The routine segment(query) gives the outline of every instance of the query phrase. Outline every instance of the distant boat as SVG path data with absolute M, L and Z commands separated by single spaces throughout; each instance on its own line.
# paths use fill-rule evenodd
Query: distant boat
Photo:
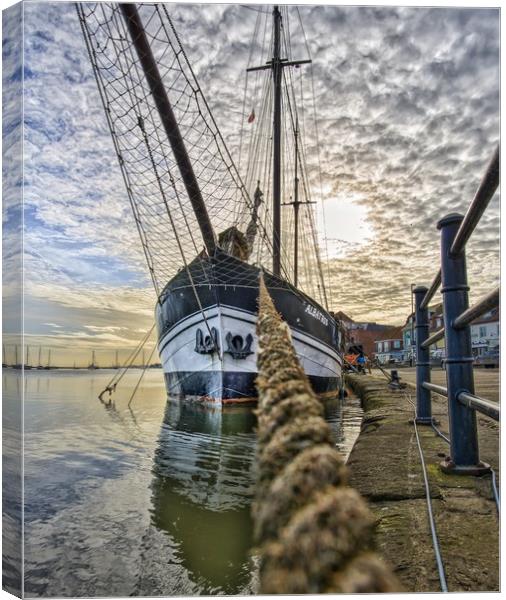
M 38 360 L 38 364 L 37 368 L 38 370 L 42 370 L 44 368 L 42 364 L 41 358 L 41 354 L 42 350 L 41 346 L 39 346 Z
M 95 356 L 95 352 L 93 349 L 92 354 L 92 358 L 91 363 L 88 367 L 88 369 L 93 370 L 98 369 L 98 366 L 96 365 Z
M 29 365 L 29 347 L 27 344 L 26 349 L 26 359 L 25 364 L 24 366 L 25 370 L 31 370 L 33 367 Z
M 51 369 L 51 349 L 49 349 L 48 352 L 48 361 L 47 365 L 43 367 L 45 371 Z
M 18 354 L 18 347 L 16 344 L 15 349 L 15 362 L 13 366 L 13 368 L 17 369 L 21 369 L 22 367 L 23 366 L 19 363 Z

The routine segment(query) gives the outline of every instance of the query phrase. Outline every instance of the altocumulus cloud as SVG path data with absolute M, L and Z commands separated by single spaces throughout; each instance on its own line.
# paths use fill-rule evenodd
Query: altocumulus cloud
M 323 205 L 357 203 L 367 220 L 367 237 L 358 244 L 343 242 L 345 253 L 332 252 L 325 270 L 330 277 L 330 306 L 352 314 L 355 318 L 400 322 L 409 312 L 409 283 L 429 283 L 435 271 L 438 248 L 437 218 L 451 211 L 465 211 L 499 136 L 499 12 L 487 9 L 301 6 L 300 12 L 313 59 L 312 66 L 319 140 L 313 131 L 307 134 L 309 175 L 317 195 L 320 188 L 316 142 L 321 157 Z M 25 6 L 25 166 L 27 307 L 33 309 L 27 323 L 34 335 L 56 334 L 46 323 L 61 325 L 81 345 L 99 336 L 105 345 L 132 344 L 152 319 L 154 298 L 73 4 L 28 2 Z M 170 5 L 171 14 L 204 91 L 233 154 L 238 152 L 243 97 L 237 91 L 249 58 L 256 13 L 238 5 Z M 486 290 L 499 278 L 499 199 L 495 197 L 469 249 L 471 283 L 476 294 Z M 308 55 L 296 17 L 292 33 L 294 55 Z M 325 231 L 330 243 L 340 238 L 346 222 L 326 222 Z

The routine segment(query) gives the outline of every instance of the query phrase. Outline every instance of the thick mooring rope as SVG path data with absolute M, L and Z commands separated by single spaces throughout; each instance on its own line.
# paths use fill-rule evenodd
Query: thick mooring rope
M 347 470 L 332 441 L 331 431 L 323 416 L 323 406 L 314 393 L 294 351 L 289 328 L 276 311 L 264 283 L 261 278 L 257 331 L 259 340 L 257 385 L 259 394 L 258 415 L 258 475 L 254 506 L 255 536 L 261 558 L 260 571 L 260 594 L 348 593 L 400 591 L 401 586 L 388 568 L 373 551 L 374 517 L 357 491 L 347 486 Z

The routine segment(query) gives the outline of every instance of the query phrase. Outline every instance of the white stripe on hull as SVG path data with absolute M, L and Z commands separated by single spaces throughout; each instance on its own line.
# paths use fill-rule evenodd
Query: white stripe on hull
M 185 372 L 228 371 L 236 372 L 256 373 L 257 345 L 256 330 L 256 315 L 230 307 L 222 306 L 205 309 L 206 321 L 200 312 L 190 316 L 181 321 L 165 334 L 159 343 L 160 356 L 164 373 Z M 341 359 L 336 351 L 312 336 L 297 330 L 291 332 L 295 349 L 304 370 L 308 376 L 328 377 L 330 378 L 341 377 Z M 243 359 L 236 359 L 226 352 L 227 346 L 225 338 L 229 332 L 233 335 L 240 335 L 245 340 L 248 334 L 252 335 L 254 340 L 251 349 L 253 353 Z M 218 330 L 221 359 L 216 352 L 212 354 L 201 354 L 195 351 L 197 329 L 200 329 L 204 335 L 209 335 L 208 327 Z

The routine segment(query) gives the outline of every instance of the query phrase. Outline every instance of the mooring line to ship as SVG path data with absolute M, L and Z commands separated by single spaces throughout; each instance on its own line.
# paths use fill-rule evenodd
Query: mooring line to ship
M 147 369 L 149 368 L 148 365 L 151 364 L 151 360 L 153 356 L 156 349 L 156 344 L 155 344 L 148 359 L 148 361 L 147 365 L 145 364 L 142 372 L 140 377 L 132 393 L 127 406 L 128 406 L 129 409 L 136 393 L 145 374 Z
M 154 330 L 156 324 L 154 322 L 149 330 L 141 340 L 136 348 L 131 353 L 123 364 L 119 372 L 115 374 L 108 384 L 106 386 L 100 393 L 98 397 L 102 401 L 102 397 L 105 392 L 109 392 L 109 396 L 115 391 L 116 387 L 126 373 L 130 368 Z
M 260 558 L 260 594 L 271 594 L 396 592 L 402 589 L 400 581 L 372 549 L 376 520 L 359 493 L 348 485 L 348 470 L 335 446 L 331 430 L 324 418 L 323 405 L 312 389 L 294 349 L 289 328 L 277 312 L 262 277 L 260 284 L 257 328 L 258 344 L 257 367 L 258 410 L 257 455 L 258 468 L 253 509 L 254 535 Z
M 420 460 L 422 468 L 426 498 L 428 516 L 437 567 L 442 592 L 448 592 L 448 589 L 443 561 L 440 548 L 432 506 L 428 478 L 425 461 L 418 431 L 416 405 L 411 399 L 410 394 L 403 390 L 404 397 L 412 406 L 414 410 L 414 415 L 413 422 Z

